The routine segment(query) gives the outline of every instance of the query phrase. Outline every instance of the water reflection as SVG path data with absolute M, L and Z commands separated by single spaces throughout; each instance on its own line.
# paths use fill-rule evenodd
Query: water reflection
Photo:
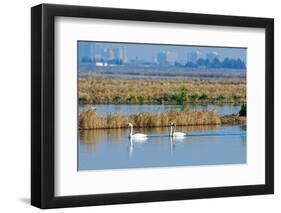
M 125 136 L 129 134 L 129 130 L 126 128 L 122 128 L 124 129 L 106 129 L 84 130 L 79 130 L 79 132 L 80 142 L 84 144 L 90 149 L 94 149 L 97 144 L 102 141 L 101 139 L 107 136 L 109 144 L 110 143 L 116 143 L 120 142 L 118 138 Z M 218 129 L 221 125 L 200 125 L 198 126 L 177 126 L 177 130 L 183 132 L 189 133 L 193 133 L 205 131 Z M 160 136 L 160 137 L 169 135 L 170 127 L 156 127 L 154 128 L 134 128 L 137 132 L 141 132 L 145 134 L 147 134 L 151 136 Z
M 136 139 L 128 138 L 129 143 L 128 148 L 129 157 L 132 158 L 133 156 L 134 147 L 134 143 L 143 143 L 147 142 L 147 138 L 145 139 L 140 139 L 142 140 Z M 173 154 L 175 149 L 175 141 L 176 139 L 172 137 L 166 137 L 164 135 L 162 140 L 166 140 L 170 142 L 169 144 L 170 146 L 170 153 Z
M 173 137 L 169 137 L 170 141 L 170 150 L 171 154 L 173 154 L 175 149 L 174 137 L 173 139 Z
M 78 142 L 78 170 L 93 170 L 110 169 L 133 168 L 138 168 L 172 166 L 205 165 L 228 164 L 246 163 L 246 148 L 246 129 L 236 126 L 178 126 L 177 131 L 188 133 L 188 137 L 178 138 L 169 137 L 169 127 L 135 129 L 139 132 L 150 135 L 146 140 L 130 139 L 128 136 L 129 132 L 127 128 L 121 129 L 100 129 L 79 131 Z
M 222 115 L 237 113 L 240 111 L 241 105 L 242 104 L 195 104 L 189 103 L 191 104 L 183 105 L 170 105 L 144 104 L 140 105 L 128 104 L 100 104 L 94 105 L 96 111 L 99 115 L 106 116 L 116 113 L 123 115 L 138 114 L 136 113 L 146 112 L 157 113 L 170 111 L 174 111 L 179 112 L 187 109 L 191 111 L 197 110 L 202 111 L 215 111 Z M 79 115 L 88 105 L 84 105 L 80 104 L 78 109 Z

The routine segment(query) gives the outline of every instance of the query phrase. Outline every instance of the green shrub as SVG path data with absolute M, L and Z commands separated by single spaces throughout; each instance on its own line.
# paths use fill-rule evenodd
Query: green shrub
M 147 96 L 146 99 L 147 99 L 147 103 L 152 103 L 153 100 L 151 96 Z
M 221 95 L 220 95 L 215 98 L 215 99 L 219 101 L 221 101 L 225 99 L 225 96 Z
M 145 99 L 145 97 L 143 96 L 137 96 L 137 99 L 139 104 L 143 104 Z
M 247 112 L 246 114 L 247 109 L 245 108 L 247 108 L 246 104 L 242 104 L 244 105 L 241 105 L 241 108 L 239 112 L 239 116 L 246 116 Z
M 88 102 L 88 100 L 86 96 L 82 96 L 80 97 L 79 98 L 79 103 L 84 104 Z
M 164 99 L 163 96 L 159 96 L 161 97 L 155 97 L 154 99 L 154 103 L 160 104 L 164 103 Z
M 162 98 L 165 102 L 169 102 L 171 98 L 171 95 L 170 95 L 166 93 L 162 96 Z
M 113 101 L 115 104 L 119 104 L 121 100 L 121 96 L 120 95 L 116 95 L 113 97 Z
M 183 105 L 186 101 L 187 103 L 188 97 L 188 93 L 189 93 L 188 89 L 187 89 L 183 86 L 181 87 L 180 87 L 179 91 L 178 104 L 179 104 Z
M 239 101 L 241 98 L 241 96 L 237 95 L 233 95 L 232 97 L 234 101 Z
M 207 100 L 208 99 L 208 95 L 205 93 L 204 92 L 201 96 L 200 95 L 198 99 L 201 100 Z
M 176 105 L 179 101 L 179 97 L 177 96 L 179 95 L 173 94 L 169 96 L 169 101 L 170 99 L 171 103 L 176 103 Z
M 192 94 L 189 96 L 189 100 L 190 99 L 194 101 L 198 100 L 199 96 L 198 94 Z

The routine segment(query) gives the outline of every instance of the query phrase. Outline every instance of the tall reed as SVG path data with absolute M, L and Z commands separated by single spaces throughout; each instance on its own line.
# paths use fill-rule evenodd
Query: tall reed
M 139 128 L 150 127 L 162 127 L 169 126 L 171 122 L 175 122 L 178 126 L 201 125 L 217 125 L 221 123 L 220 117 L 216 112 L 210 111 L 190 111 L 174 112 L 152 113 L 147 112 L 130 115 L 125 115 L 113 114 L 106 116 L 102 116 L 98 115 L 95 109 L 91 108 L 87 108 L 80 114 L 79 121 L 79 129 L 105 129 L 122 128 L 126 128 L 130 121 L 134 126 Z

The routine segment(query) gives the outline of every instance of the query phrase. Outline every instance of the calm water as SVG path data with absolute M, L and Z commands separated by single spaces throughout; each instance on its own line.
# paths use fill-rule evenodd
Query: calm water
M 217 80 L 221 79 L 234 80 L 246 80 L 246 70 L 234 69 L 214 69 L 203 68 L 201 69 L 173 67 L 163 67 L 155 66 L 157 67 L 149 66 L 131 66 L 133 65 L 125 66 L 117 66 L 97 67 L 90 64 L 80 64 L 79 77 L 98 77 L 121 78 L 136 78 L 143 79 L 141 78 L 170 79 L 179 79 L 196 80 L 194 79 L 203 80 Z
M 177 111 L 181 111 L 185 108 L 181 105 L 157 105 L 153 104 L 149 105 L 132 105 L 120 104 L 116 105 L 112 104 L 105 105 L 101 104 L 99 105 L 94 105 L 92 106 L 96 108 L 97 113 L 104 116 L 107 115 L 114 113 L 123 114 L 123 115 L 136 114 L 142 112 L 156 112 Z M 212 104 L 204 105 L 194 104 L 190 104 L 187 106 L 190 110 L 211 111 L 216 111 L 221 115 L 223 115 L 237 113 L 240 111 L 241 105 L 221 104 Z M 79 113 L 84 110 L 85 105 L 79 105 Z
M 154 128 L 136 129 L 136 131 L 152 135 L 145 141 L 128 140 L 128 129 L 87 130 L 79 132 L 78 149 L 78 170 L 90 170 L 113 169 L 158 167 L 181 166 L 215 165 L 228 164 L 242 164 L 246 163 L 246 129 L 239 126 L 197 126 L 195 127 L 177 127 L 177 131 L 185 132 L 190 135 L 182 139 L 171 139 L 168 135 L 169 128 Z

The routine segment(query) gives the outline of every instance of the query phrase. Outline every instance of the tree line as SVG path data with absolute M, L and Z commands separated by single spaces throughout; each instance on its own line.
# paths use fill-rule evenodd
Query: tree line
M 245 62 L 240 59 L 241 58 L 235 59 L 226 57 L 225 59 L 221 61 L 217 58 L 215 58 L 211 61 L 208 59 L 200 58 L 195 62 L 187 62 L 185 66 L 185 67 L 194 68 L 216 68 L 235 69 L 246 69 L 246 65 Z

